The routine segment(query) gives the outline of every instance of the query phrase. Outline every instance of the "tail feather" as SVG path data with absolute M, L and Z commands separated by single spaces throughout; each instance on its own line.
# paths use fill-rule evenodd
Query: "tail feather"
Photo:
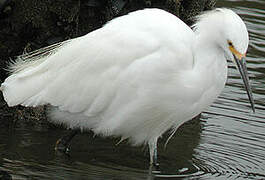
M 23 54 L 19 56 L 14 60 L 9 61 L 7 69 L 6 69 L 9 73 L 10 74 L 18 73 L 30 67 L 35 67 L 42 63 L 43 62 L 50 56 L 57 52 L 59 48 L 69 42 L 71 40 L 67 40 L 67 41 L 57 43 L 40 49 L 24 54 Z
M 14 106 L 19 104 L 32 105 L 28 101 L 31 97 L 35 96 L 43 90 L 50 79 L 48 78 L 51 77 L 47 75 L 47 70 L 48 69 L 44 68 L 46 60 L 48 60 L 53 55 L 63 46 L 67 44 L 70 40 L 62 42 L 46 47 L 42 48 L 38 50 L 19 56 L 14 60 L 9 62 L 7 69 L 10 75 L 1 85 L 0 89 L 2 92 L 5 100 L 9 106 Z

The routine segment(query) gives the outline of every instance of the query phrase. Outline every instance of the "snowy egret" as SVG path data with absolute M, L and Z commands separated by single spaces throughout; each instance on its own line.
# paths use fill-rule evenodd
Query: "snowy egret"
M 157 140 L 166 131 L 171 129 L 173 135 L 179 126 L 200 113 L 213 102 L 223 89 L 227 78 L 227 59 L 233 60 L 240 72 L 253 110 L 254 112 L 254 103 L 247 73 L 245 58 L 249 40 L 246 26 L 240 17 L 231 10 L 222 8 L 206 12 L 198 17 L 197 22 L 192 29 L 186 25 L 180 19 L 165 11 L 157 9 L 148 9 L 136 11 L 124 16 L 114 19 L 101 28 L 81 37 L 69 40 L 20 56 L 9 65 L 10 76 L 2 83 L 1 88 L 5 100 L 10 107 L 20 104 L 26 106 L 35 106 L 49 104 L 54 108 L 48 113 L 54 123 L 64 124 L 73 129 L 91 130 L 96 134 L 107 136 L 117 136 L 130 141 L 132 145 L 148 144 L 150 153 L 150 163 L 157 163 Z

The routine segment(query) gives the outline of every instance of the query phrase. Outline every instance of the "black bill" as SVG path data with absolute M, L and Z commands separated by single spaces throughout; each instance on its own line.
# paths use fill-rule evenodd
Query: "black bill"
M 248 97 L 252 108 L 253 112 L 255 112 L 255 106 L 253 97 L 251 88 L 249 83 L 249 79 L 246 65 L 246 59 L 243 57 L 241 60 L 237 59 L 235 55 L 234 54 L 235 61 L 239 70 L 244 83 L 245 88 L 247 92 Z

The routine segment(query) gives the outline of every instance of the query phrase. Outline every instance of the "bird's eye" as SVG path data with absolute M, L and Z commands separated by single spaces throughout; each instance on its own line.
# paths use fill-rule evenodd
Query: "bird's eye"
M 232 47 L 233 47 L 233 45 L 231 41 L 228 41 L 228 45 Z

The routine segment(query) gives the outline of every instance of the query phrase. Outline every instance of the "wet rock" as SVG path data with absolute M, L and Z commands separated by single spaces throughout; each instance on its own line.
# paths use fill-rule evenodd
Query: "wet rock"
M 6 5 L 7 4 L 11 1 L 9 0 L 0 0 L 0 10 L 2 10 Z
M 11 13 L 12 9 L 11 6 L 5 6 L 7 7 L 3 8 L 3 13 L 7 14 Z
M 13 8 L 13 4 L 11 0 L 0 0 L 0 18 L 6 17 L 12 13 Z
M 85 2 L 84 1 L 84 5 L 90 7 L 99 7 L 104 6 L 105 3 L 106 5 L 106 1 L 104 0 L 89 0 Z
M 118 15 L 122 9 L 123 9 L 126 4 L 126 1 L 124 0 L 111 0 L 109 4 L 111 5 L 111 8 L 114 16 Z
M 179 15 L 183 21 L 184 21 L 188 24 L 191 25 L 194 21 L 193 17 L 197 15 L 201 12 L 203 11 L 212 9 L 215 5 L 216 4 L 216 0 L 182 0 L 181 3 L 181 7 L 179 13 Z

